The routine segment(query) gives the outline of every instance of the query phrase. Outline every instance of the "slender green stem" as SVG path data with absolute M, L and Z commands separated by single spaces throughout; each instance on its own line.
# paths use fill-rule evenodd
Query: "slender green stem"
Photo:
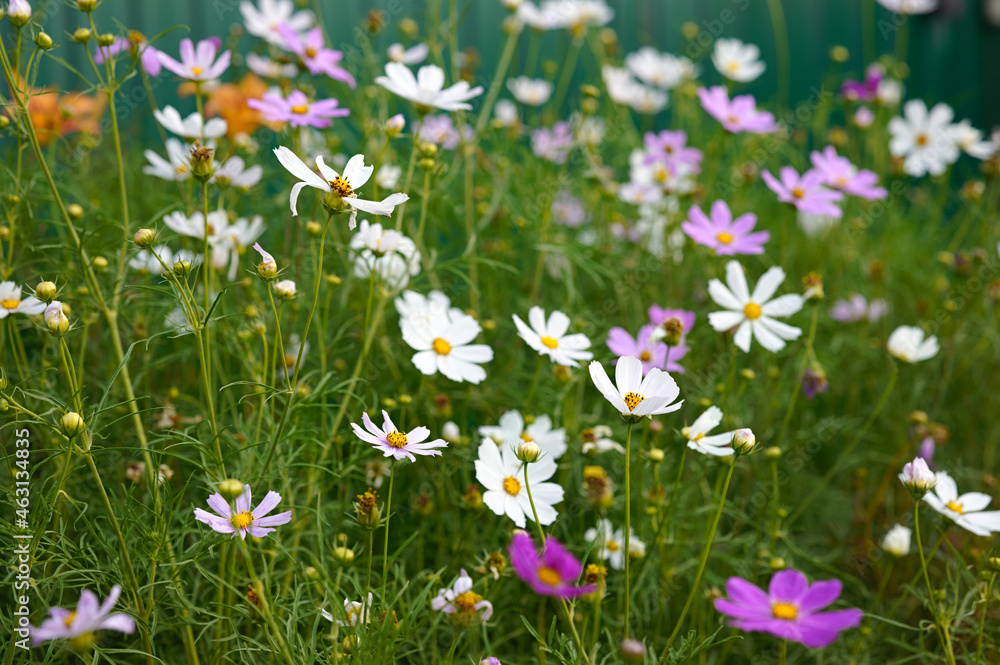
M 297 661 L 291 653 L 285 641 L 281 630 L 275 621 L 265 589 L 255 570 L 252 559 L 252 555 L 243 539 L 238 539 L 250 575 L 260 603 L 259 607 L 270 629 L 273 638 L 277 643 L 287 665 L 297 665 Z
M 367 599 L 370 595 L 371 583 L 371 573 L 373 566 L 373 547 L 374 529 L 368 529 L 369 534 L 368 545 L 368 555 L 367 576 L 366 581 L 365 594 L 362 600 L 363 603 L 367 603 Z
M 931 607 L 932 614 L 938 634 L 945 649 L 949 665 L 955 665 L 956 662 L 951 643 L 950 632 L 939 618 L 938 605 L 930 580 L 922 544 L 919 521 L 919 514 L 920 500 L 918 499 L 914 506 L 914 535 L 921 565 L 921 570 L 928 594 L 928 601 Z
M 284 370 L 285 377 L 287 386 L 291 391 L 292 385 L 288 371 L 287 362 L 284 361 L 285 354 L 280 324 L 280 315 L 276 307 L 273 296 L 273 291 L 271 282 L 267 282 L 267 289 L 270 303 L 274 317 L 276 329 L 275 334 L 280 355 L 276 356 L 281 359 L 281 364 Z M 300 346 L 300 350 L 304 345 L 304 341 Z M 265 366 L 265 372 L 268 370 Z
M 630 519 L 631 499 L 631 467 L 630 463 L 631 447 L 631 437 L 634 424 L 631 420 L 628 424 L 625 452 L 625 517 L 624 540 L 624 581 L 625 585 L 624 606 L 624 631 L 625 639 L 629 638 L 630 618 L 630 539 L 631 523 Z
M 993 573 L 987 585 L 984 597 L 983 607 L 977 640 L 976 657 L 976 665 L 980 665 L 983 645 L 984 630 L 987 618 L 990 602 L 992 598 L 992 590 L 997 577 L 997 573 Z
M 575 73 L 578 58 L 582 43 L 582 39 L 572 38 L 571 44 L 562 67 L 561 73 L 552 102 L 552 109 L 556 116 L 559 117 L 560 111 L 574 73 Z
M 528 464 L 523 462 L 523 472 L 526 492 L 529 499 L 529 503 L 532 509 L 533 519 L 539 534 L 540 542 L 540 547 L 544 549 L 546 542 L 546 537 L 539 520 L 531 492 L 528 474 Z
M 802 379 L 807 363 L 811 356 L 817 325 L 819 307 L 815 306 L 813 308 L 809 337 L 804 348 L 803 357 L 797 375 L 794 377 L 795 381 L 792 396 L 788 403 L 779 434 L 773 445 L 780 446 L 784 441 L 797 400 L 801 391 Z
M 423 239 L 429 204 L 432 172 L 432 168 L 427 168 L 424 174 L 424 182 L 422 191 L 420 215 L 416 237 L 416 242 L 417 248 L 420 252 L 422 261 L 424 262 L 424 268 L 428 269 L 428 258 Z
M 787 640 L 781 639 L 779 645 L 778 665 L 785 665 L 787 657 L 787 649 L 788 645 Z
M 384 544 L 383 561 L 382 580 L 381 597 L 385 609 L 388 609 L 388 604 L 385 597 L 388 576 L 389 544 L 389 530 L 391 515 L 391 509 L 394 481 L 395 459 L 390 464 L 390 477 L 388 494 L 386 506 Z
M 778 64 L 778 94 L 777 103 L 779 108 L 784 108 L 788 101 L 790 82 L 790 57 L 787 27 L 781 0 L 767 0 L 773 28 Z
M 475 132 L 477 139 L 485 128 L 494 105 L 506 79 L 506 75 L 516 48 L 521 29 L 510 31 L 499 61 L 486 98 L 480 111 L 475 128 Z

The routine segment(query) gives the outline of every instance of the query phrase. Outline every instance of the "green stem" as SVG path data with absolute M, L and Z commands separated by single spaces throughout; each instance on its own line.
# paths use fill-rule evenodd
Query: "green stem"
M 389 530 L 391 514 L 391 508 L 394 480 L 395 459 L 390 465 L 390 477 L 389 488 L 386 506 L 384 544 L 382 580 L 381 596 L 384 607 L 387 611 L 389 605 L 386 601 L 386 592 L 389 551 Z
M 982 652 L 984 632 L 989 606 L 991 599 L 993 586 L 996 580 L 997 574 L 993 572 L 987 585 L 982 613 L 977 640 L 976 659 L 976 665 L 980 665 Z
M 625 639 L 629 638 L 630 596 L 630 577 L 629 573 L 630 563 L 630 518 L 631 496 L 631 470 L 630 461 L 631 437 L 634 423 L 630 421 L 628 425 L 625 452 L 625 517 L 624 540 L 624 581 L 625 585 L 624 608 L 624 631 Z
M 777 106 L 782 109 L 788 102 L 790 79 L 790 59 L 787 27 L 781 0 L 767 0 L 773 28 L 778 64 L 778 87 Z
M 238 539 L 244 556 L 245 561 L 260 603 L 259 607 L 285 660 L 288 665 L 297 665 L 272 614 L 267 594 L 254 568 L 251 554 L 244 539 Z
M 506 74 L 515 51 L 520 33 L 520 28 L 509 33 L 506 42 L 486 98 L 478 117 L 475 128 L 475 132 L 477 139 L 485 128 L 494 105 L 506 79 Z
M 540 356 L 527 395 L 525 402 L 525 411 L 529 408 L 532 402 L 540 375 L 544 360 L 544 356 Z
M 561 106 L 564 100 L 575 70 L 581 46 L 582 40 L 573 38 L 564 62 L 562 66 L 562 70 L 553 99 L 552 108 L 558 118 Z
M 938 606 L 929 577 L 925 556 L 923 550 L 919 524 L 919 512 L 920 500 L 918 499 L 914 506 L 914 534 L 921 565 L 922 576 L 925 582 L 933 617 L 938 634 L 945 649 L 949 665 L 955 665 L 955 659 L 951 643 L 950 634 L 946 626 L 942 624 L 938 614 Z

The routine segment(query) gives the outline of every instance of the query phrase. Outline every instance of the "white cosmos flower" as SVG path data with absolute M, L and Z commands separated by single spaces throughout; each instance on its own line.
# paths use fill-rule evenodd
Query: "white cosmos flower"
M 941 471 L 936 474 L 937 482 L 932 491 L 924 495 L 924 500 L 937 512 L 947 517 L 963 528 L 976 535 L 989 537 L 994 533 L 1000 532 L 1000 511 L 984 511 L 992 499 L 988 494 L 977 492 L 968 492 L 958 496 L 956 483 L 946 472 Z
M 500 417 L 498 426 L 483 426 L 479 428 L 479 434 L 498 446 L 515 448 L 523 442 L 532 442 L 539 446 L 542 456 L 558 459 L 567 451 L 566 433 L 564 428 L 553 429 L 551 419 L 547 414 L 536 417 L 534 421 L 526 427 L 523 416 L 516 410 L 512 410 L 505 413 Z
M 349 599 L 345 599 L 344 604 L 344 613 L 346 621 L 337 620 L 336 623 L 341 626 L 355 626 L 361 624 L 368 624 L 370 620 L 371 609 L 373 605 L 373 597 L 372 593 L 368 593 L 367 602 L 350 601 Z M 321 615 L 328 621 L 334 621 L 333 615 L 325 609 L 320 609 Z
M 452 588 L 442 588 L 431 603 L 432 609 L 450 614 L 457 612 L 464 614 L 478 615 L 479 620 L 486 622 L 492 616 L 493 608 L 491 602 L 472 592 L 473 582 L 463 567 Z
M 259 183 L 263 174 L 263 166 L 255 165 L 247 168 L 243 159 L 238 156 L 232 156 L 214 171 L 211 181 L 221 187 L 231 186 L 238 189 L 247 190 Z
M 189 158 L 189 150 L 180 140 L 171 137 L 167 139 L 165 143 L 167 158 L 166 160 L 153 150 L 145 150 L 144 154 L 149 164 L 143 167 L 143 172 L 167 181 L 185 181 L 191 176 Z
M 507 99 L 502 99 L 496 102 L 494 113 L 494 123 L 501 127 L 516 127 L 520 122 L 520 118 L 518 109 L 515 103 Z
M 709 456 L 726 457 L 733 455 L 733 449 L 731 445 L 734 431 L 711 435 L 707 434 L 719 425 L 723 418 L 723 412 L 716 406 L 711 406 L 690 425 L 682 429 L 682 434 L 687 440 L 688 448 Z
M 598 520 L 596 527 L 589 528 L 584 535 L 585 540 L 596 545 L 596 553 L 599 558 L 607 561 L 612 569 L 617 570 L 623 569 L 625 560 L 625 536 L 623 528 L 615 529 L 610 521 L 602 518 Z M 635 536 L 634 532 L 630 527 L 629 534 L 629 553 L 633 558 L 645 556 L 645 544 Z
M 638 419 L 644 416 L 659 415 L 676 411 L 683 404 L 683 400 L 675 403 L 679 390 L 675 381 L 668 373 L 654 367 L 643 378 L 642 363 L 637 357 L 627 356 L 619 358 L 616 367 L 616 385 L 612 384 L 602 364 L 597 361 L 592 361 L 589 366 L 591 377 L 599 391 L 622 415 L 628 418 Z
M 959 158 L 959 149 L 952 130 L 953 109 L 943 103 L 936 104 L 929 112 L 923 100 L 911 100 L 903 106 L 903 117 L 891 118 L 888 127 L 891 137 L 889 144 L 890 153 L 895 157 L 904 158 L 904 170 L 915 178 L 929 173 L 933 175 L 941 175 L 947 167 Z
M 649 85 L 668 90 L 675 88 L 679 85 L 695 71 L 694 65 L 687 58 L 679 57 L 670 53 L 664 53 L 651 46 L 645 46 L 625 57 L 625 62 L 627 67 L 636 78 Z
M 520 337 L 533 349 L 543 356 L 549 356 L 555 364 L 571 367 L 579 367 L 579 361 L 591 360 L 594 356 L 589 350 L 591 341 L 581 333 L 566 335 L 571 320 L 567 315 L 559 311 L 553 311 L 546 320 L 544 309 L 534 305 L 529 311 L 528 316 L 530 327 L 523 322 L 516 314 L 512 316 Z
M 244 59 L 249 69 L 259 76 L 272 79 L 291 78 L 295 77 L 298 72 L 298 67 L 292 63 L 280 63 L 269 58 L 252 53 L 248 53 Z
M 618 104 L 628 106 L 640 113 L 649 114 L 656 114 L 668 105 L 669 97 L 666 91 L 646 86 L 634 79 L 631 73 L 628 69 L 605 65 L 602 69 L 602 78 L 612 101 Z
M 356 154 L 347 162 L 342 175 L 326 165 L 321 155 L 315 157 L 316 166 L 322 176 L 313 171 L 297 156 L 289 149 L 283 146 L 273 150 L 282 166 L 301 181 L 292 187 L 289 202 L 293 216 L 298 215 L 296 205 L 299 193 L 306 185 L 337 196 L 340 200 L 333 203 L 345 204 L 351 208 L 349 228 L 353 230 L 356 225 L 356 216 L 358 210 L 372 214 L 390 216 L 393 212 L 395 206 L 407 201 L 409 197 L 402 193 L 391 194 L 380 202 L 371 201 L 358 198 L 355 192 L 363 186 L 370 178 L 374 167 L 364 165 L 364 155 Z
M 534 521 L 525 483 L 523 463 L 519 461 L 513 448 L 507 445 L 498 446 L 490 439 L 480 444 L 475 464 L 477 480 L 484 486 L 483 502 L 497 515 L 510 517 L 519 528 L 526 527 L 525 516 Z M 564 491 L 560 485 L 547 481 L 556 473 L 557 465 L 554 459 L 543 456 L 526 468 L 533 501 L 541 525 L 550 525 L 559 515 L 553 506 L 563 501 Z
M 419 110 L 437 108 L 445 111 L 472 110 L 467 101 L 482 94 L 483 89 L 480 85 L 470 89 L 469 82 L 461 81 L 445 89 L 445 71 L 435 65 L 427 65 L 420 68 L 416 76 L 412 72 L 405 64 L 394 62 L 385 64 L 385 76 L 376 77 L 374 82 L 393 93 L 415 104 Z
M 0 321 L 13 314 L 36 315 L 42 313 L 46 307 L 45 303 L 34 297 L 27 297 L 22 299 L 22 290 L 14 281 L 2 281 L 0 285 Z
M 274 285 L 274 291 L 281 297 L 287 299 L 291 299 L 295 297 L 297 290 L 296 284 L 293 280 L 278 280 Z
M 413 291 L 404 291 L 395 301 L 395 306 L 400 317 L 400 326 L 406 338 L 406 328 L 413 328 L 424 332 L 428 331 L 432 322 L 441 318 L 458 317 L 463 316 L 464 312 L 458 308 L 451 307 L 449 298 L 442 292 L 434 290 L 426 296 Z
M 197 255 L 190 251 L 182 249 L 174 253 L 168 246 L 160 245 L 152 248 L 152 252 L 144 249 L 139 251 L 129 261 L 129 265 L 132 269 L 144 274 L 161 275 L 164 264 L 169 268 L 179 261 L 188 261 L 193 268 L 199 265 L 202 258 L 201 254 Z
M 421 256 L 413 240 L 394 230 L 384 229 L 380 223 L 372 224 L 363 219 L 357 233 L 352 236 L 349 246 L 354 254 L 354 273 L 356 277 L 367 278 L 374 272 L 380 280 L 391 288 L 397 290 L 405 287 L 410 277 L 419 274 Z
M 581 437 L 583 441 L 581 452 L 587 454 L 591 452 L 599 453 L 613 451 L 620 453 L 624 453 L 625 449 L 622 445 L 610 438 L 612 430 L 609 426 L 599 425 L 592 428 L 584 429 L 581 433 Z
M 934 487 L 937 482 L 937 475 L 929 467 L 926 461 L 921 457 L 916 457 L 912 461 L 905 464 L 901 472 L 897 477 L 912 492 L 921 494 L 925 493 Z
M 964 120 L 951 126 L 953 140 L 960 149 L 970 155 L 978 159 L 987 159 L 993 155 L 995 151 L 993 143 L 983 138 L 983 132 L 973 127 L 969 120 Z
M 385 189 L 393 189 L 398 185 L 402 172 L 402 167 L 396 165 L 386 164 L 379 168 L 375 175 L 375 181 L 378 187 Z
M 901 326 L 893 331 L 887 342 L 887 347 L 891 355 L 903 361 L 910 363 L 916 363 L 931 358 L 937 354 L 939 347 L 936 336 L 925 337 L 924 331 L 918 327 L 910 326 Z
M 404 341 L 417 352 L 412 358 L 414 365 L 425 375 L 432 375 L 439 372 L 453 381 L 479 384 L 486 376 L 486 371 L 479 365 L 493 360 L 493 350 L 487 345 L 470 343 L 482 332 L 479 323 L 471 316 L 460 312 L 448 311 L 446 316 L 439 316 L 426 322 L 426 326 L 400 323 Z
M 425 43 L 421 43 L 407 49 L 401 43 L 394 43 L 387 48 L 387 55 L 390 61 L 411 65 L 417 64 L 425 60 L 429 52 L 429 46 Z
M 715 42 L 712 58 L 713 65 L 726 78 L 739 82 L 749 82 L 754 80 L 762 74 L 766 68 L 765 63 L 760 61 L 760 49 L 755 45 L 745 43 L 737 39 L 720 39 Z
M 243 0 L 240 4 L 240 10 L 243 16 L 247 33 L 262 38 L 273 45 L 285 48 L 285 43 L 277 30 L 283 23 L 297 33 L 301 33 L 313 26 L 314 20 L 313 14 L 308 11 L 295 11 L 295 6 L 293 0 L 259 0 L 259 4 L 255 7 L 249 0 Z
M 885 535 L 881 541 L 880 545 L 883 550 L 892 555 L 898 557 L 906 556 L 910 552 L 912 530 L 900 524 L 895 524 Z
M 930 12 L 937 8 L 940 0 L 877 0 L 878 3 L 890 11 L 903 14 L 925 14 Z
M 205 122 L 200 113 L 194 112 L 184 120 L 174 107 L 168 105 L 163 110 L 154 110 L 154 117 L 163 127 L 172 133 L 187 139 L 198 139 L 202 141 L 218 139 L 226 134 L 228 126 L 226 120 L 219 118 L 213 118 Z
M 741 264 L 736 260 L 728 262 L 725 270 L 728 287 L 717 279 L 710 280 L 708 289 L 710 297 L 726 310 L 708 314 L 709 322 L 716 331 L 721 332 L 737 327 L 733 343 L 745 352 L 749 352 L 752 337 L 766 349 L 773 352 L 784 348 L 786 340 L 795 340 L 802 334 L 800 329 L 778 321 L 773 317 L 785 317 L 796 313 L 802 308 L 804 301 L 799 294 L 788 294 L 771 299 L 785 278 L 785 272 L 779 267 L 772 267 L 762 275 L 751 295 Z
M 507 87 L 518 102 L 532 106 L 540 106 L 546 103 L 551 96 L 553 88 L 551 83 L 543 79 L 533 79 L 526 76 L 519 76 L 519 77 L 508 79 L 506 83 Z

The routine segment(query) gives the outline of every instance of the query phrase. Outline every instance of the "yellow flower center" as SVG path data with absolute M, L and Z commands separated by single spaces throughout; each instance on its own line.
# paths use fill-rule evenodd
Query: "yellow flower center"
M 309 58 L 314 58 L 317 54 L 317 52 L 315 48 L 307 48 L 305 51 L 306 56 Z
M 731 61 L 727 66 L 727 70 L 731 73 L 735 73 L 739 71 L 739 63 L 735 61 Z
M 296 114 L 306 114 L 309 109 L 309 105 L 299 105 L 291 108 L 291 111 Z
M 11 310 L 17 308 L 20 303 L 20 299 L 8 299 L 0 301 L 0 306 L 6 309 Z
M 634 411 L 635 407 L 645 399 L 645 397 L 637 393 L 633 392 L 628 392 L 622 397 L 628 407 L 630 411 Z
M 244 512 L 233 514 L 230 519 L 231 524 L 238 529 L 247 529 L 252 523 L 254 519 L 253 515 L 247 511 Z
M 777 602 L 772 605 L 772 613 L 774 618 L 788 620 L 792 620 L 796 619 L 798 611 L 795 605 L 779 602 Z
M 559 344 L 558 340 L 548 336 L 541 337 L 541 342 L 547 347 L 551 349 L 557 348 Z
M 606 543 L 606 549 L 611 552 L 615 552 L 619 551 L 620 547 L 619 543 L 614 540 L 609 539 Z
M 72 611 L 64 620 L 65 626 L 69 627 L 75 619 L 77 615 L 76 611 Z
M 182 164 L 177 166 L 175 170 L 179 174 L 183 174 L 187 172 L 189 168 L 185 165 Z
M 556 586 L 560 584 L 561 578 L 557 571 L 549 567 L 542 567 L 538 572 L 538 577 L 541 582 L 549 586 Z
M 759 318 L 762 314 L 762 310 L 760 306 L 755 303 L 751 302 L 744 307 L 744 315 L 749 319 L 753 320 Z
M 791 191 L 792 195 L 796 198 L 800 198 L 804 197 L 805 192 L 801 186 L 797 186 Z
M 724 232 L 717 234 L 717 239 L 720 243 L 724 244 L 728 244 L 733 241 L 733 237 L 731 234 Z
M 202 72 L 204 68 L 198 67 L 192 67 L 191 71 L 195 76 L 199 76 Z
M 738 118 L 738 117 L 734 115 L 730 115 L 727 120 L 732 124 L 737 124 L 739 119 Z
M 393 432 L 387 432 L 386 437 L 387 443 L 391 446 L 398 449 L 404 448 L 408 442 L 407 436 L 404 432 L 395 431 Z
M 639 357 L 641 361 L 646 362 L 647 362 L 651 359 L 651 355 L 649 351 L 642 351 Z
M 475 605 L 482 600 L 482 596 L 472 591 L 468 591 L 456 597 L 452 602 L 452 604 L 458 612 L 465 613 L 472 613 L 476 611 Z
M 504 490 L 511 496 L 515 496 L 519 493 L 520 489 L 520 483 L 514 476 L 510 476 L 504 479 L 503 486 Z
M 524 442 L 533 442 L 534 440 L 527 432 L 525 432 L 520 435 L 520 437 Z
M 442 338 L 437 338 L 433 341 L 432 346 L 433 350 L 440 355 L 448 355 L 452 348 L 448 342 Z
M 333 190 L 342 197 L 350 197 L 354 195 L 353 190 L 347 180 L 340 176 L 339 176 L 329 183 Z
M 964 514 L 964 508 L 962 504 L 952 500 L 947 503 L 947 508 L 959 514 Z
M 927 136 L 924 134 L 918 134 L 915 139 L 916 144 L 919 146 L 923 146 L 927 144 L 928 140 Z

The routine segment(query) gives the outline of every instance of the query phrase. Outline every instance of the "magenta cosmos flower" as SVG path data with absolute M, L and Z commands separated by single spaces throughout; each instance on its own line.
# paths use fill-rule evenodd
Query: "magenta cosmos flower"
M 730 101 L 726 89 L 722 86 L 716 86 L 708 89 L 702 88 L 697 91 L 704 110 L 721 123 L 725 129 L 733 133 L 747 132 L 754 133 L 770 133 L 779 129 L 771 112 L 757 111 L 755 99 L 750 95 L 740 95 L 735 97 Z
M 56 606 L 50 607 L 47 617 L 40 626 L 31 628 L 30 632 L 33 646 L 55 639 L 80 640 L 80 646 L 88 646 L 93 644 L 93 633 L 99 630 L 112 630 L 131 635 L 135 629 L 135 623 L 133 618 L 121 612 L 111 613 L 122 591 L 120 585 L 114 585 L 104 602 L 100 604 L 95 593 L 86 589 L 82 591 L 76 609 L 72 611 Z
M 834 202 L 844 199 L 841 192 L 828 189 L 823 184 L 823 176 L 816 170 L 809 170 L 800 176 L 794 168 L 787 166 L 780 169 L 780 181 L 767 170 L 763 171 L 761 175 L 768 187 L 777 194 L 780 201 L 789 203 L 804 213 L 822 215 L 838 218 L 842 216 L 842 210 Z
M 595 591 L 596 585 L 574 586 L 582 571 L 582 564 L 562 545 L 552 537 L 546 538 L 544 549 L 540 557 L 531 537 L 524 532 L 518 531 L 514 535 L 508 550 L 511 566 L 520 578 L 531 586 L 536 593 L 566 599 L 580 596 Z
M 150 77 L 157 77 L 162 72 L 162 65 L 160 59 L 160 51 L 152 47 L 139 32 L 131 31 L 128 37 L 117 37 L 111 45 L 106 47 L 98 47 L 94 56 L 95 63 L 103 64 L 107 58 L 111 58 L 125 51 L 130 51 L 139 55 L 139 60 L 143 69 Z
M 654 304 L 648 310 L 649 321 L 655 326 L 661 326 L 669 320 L 674 319 L 679 320 L 682 326 L 682 339 L 694 326 L 696 319 L 696 315 L 693 311 L 671 308 L 664 308 Z
M 852 164 L 848 158 L 839 156 L 833 146 L 827 146 L 823 152 L 813 151 L 809 156 L 814 168 L 822 177 L 822 183 L 829 187 L 842 191 L 847 194 L 871 200 L 886 198 L 888 193 L 886 189 L 877 186 L 879 176 L 870 170 L 860 170 Z
M 311 29 L 302 36 L 287 24 L 283 24 L 278 27 L 278 32 L 286 48 L 300 58 L 307 69 L 313 74 L 324 74 L 333 79 L 347 83 L 351 88 L 357 87 L 355 78 L 338 64 L 344 57 L 342 52 L 325 47 L 322 29 L 318 27 Z
M 881 66 L 877 64 L 871 64 L 867 70 L 865 81 L 846 80 L 842 86 L 840 92 L 843 97 L 851 101 L 873 101 L 877 98 L 878 94 L 879 85 L 884 77 L 884 72 Z
M 703 156 L 702 151 L 686 145 L 687 137 L 686 133 L 682 131 L 663 130 L 657 134 L 649 132 L 644 135 L 644 143 L 648 153 L 643 162 L 647 165 L 657 162 L 661 162 L 672 167 L 683 165 L 692 173 L 700 173 L 700 166 Z
M 734 220 L 727 204 L 721 200 L 716 200 L 711 207 L 711 217 L 706 216 L 698 206 L 693 206 L 689 211 L 688 220 L 681 224 L 682 229 L 694 242 L 713 249 L 718 256 L 743 254 L 750 255 L 763 254 L 764 245 L 770 238 L 769 231 L 752 232 L 758 219 L 754 213 L 745 213 Z
M 270 516 L 266 516 L 281 502 L 281 495 L 271 490 L 255 509 L 251 510 L 251 486 L 244 484 L 242 493 L 235 501 L 235 511 L 218 492 L 208 498 L 207 503 L 216 514 L 210 513 L 199 508 L 194 509 L 196 520 L 205 523 L 218 533 L 240 534 L 241 539 L 245 539 L 248 532 L 252 537 L 262 538 L 274 531 L 276 527 L 287 523 L 291 520 L 292 512 L 288 511 Z
M 682 340 L 678 345 L 669 347 L 669 359 L 664 367 L 664 362 L 667 358 L 668 345 L 661 338 L 655 335 L 659 326 L 652 324 L 646 324 L 640 329 L 638 335 L 634 338 L 625 330 L 620 327 L 614 327 L 608 332 L 607 347 L 618 356 L 631 356 L 637 358 L 642 364 L 642 372 L 644 376 L 654 368 L 671 372 L 685 373 L 685 369 L 677 363 L 688 353 L 689 348 Z
M 393 457 L 396 461 L 406 457 L 415 462 L 414 454 L 429 456 L 439 456 L 443 454 L 437 449 L 447 447 L 448 443 L 440 439 L 425 442 L 430 433 L 429 429 L 423 426 L 417 427 L 407 433 L 398 431 L 387 412 L 383 410 L 384 423 L 381 429 L 374 425 L 366 412 L 362 417 L 365 429 L 354 423 L 351 424 L 356 436 L 383 452 L 385 457 Z
M 180 51 L 181 61 L 179 62 L 163 52 L 158 52 L 158 58 L 163 67 L 177 75 L 190 81 L 201 82 L 218 79 L 229 67 L 231 59 L 231 54 L 228 50 L 217 56 L 221 43 L 220 38 L 214 37 L 199 41 L 196 49 L 191 39 L 185 38 L 180 43 Z
M 825 647 L 832 643 L 841 631 L 858 626 L 864 613 L 858 608 L 826 612 L 819 611 L 834 603 L 841 594 L 842 586 L 839 580 L 820 581 L 810 585 L 803 573 L 789 569 L 777 572 L 770 581 L 768 592 L 739 577 L 730 577 L 725 586 L 730 599 L 721 598 L 715 599 L 715 607 L 719 612 L 735 619 L 731 625 L 747 632 L 766 632 L 780 638 L 801 643 L 810 648 Z
M 273 122 L 289 122 L 292 127 L 309 126 L 322 129 L 328 127 L 332 124 L 331 118 L 348 116 L 350 112 L 347 108 L 339 108 L 339 101 L 332 98 L 310 102 L 304 93 L 298 90 L 293 90 L 286 99 L 277 94 L 269 92 L 263 94 L 262 99 L 251 99 L 247 101 L 247 106 L 261 112 L 265 120 Z

